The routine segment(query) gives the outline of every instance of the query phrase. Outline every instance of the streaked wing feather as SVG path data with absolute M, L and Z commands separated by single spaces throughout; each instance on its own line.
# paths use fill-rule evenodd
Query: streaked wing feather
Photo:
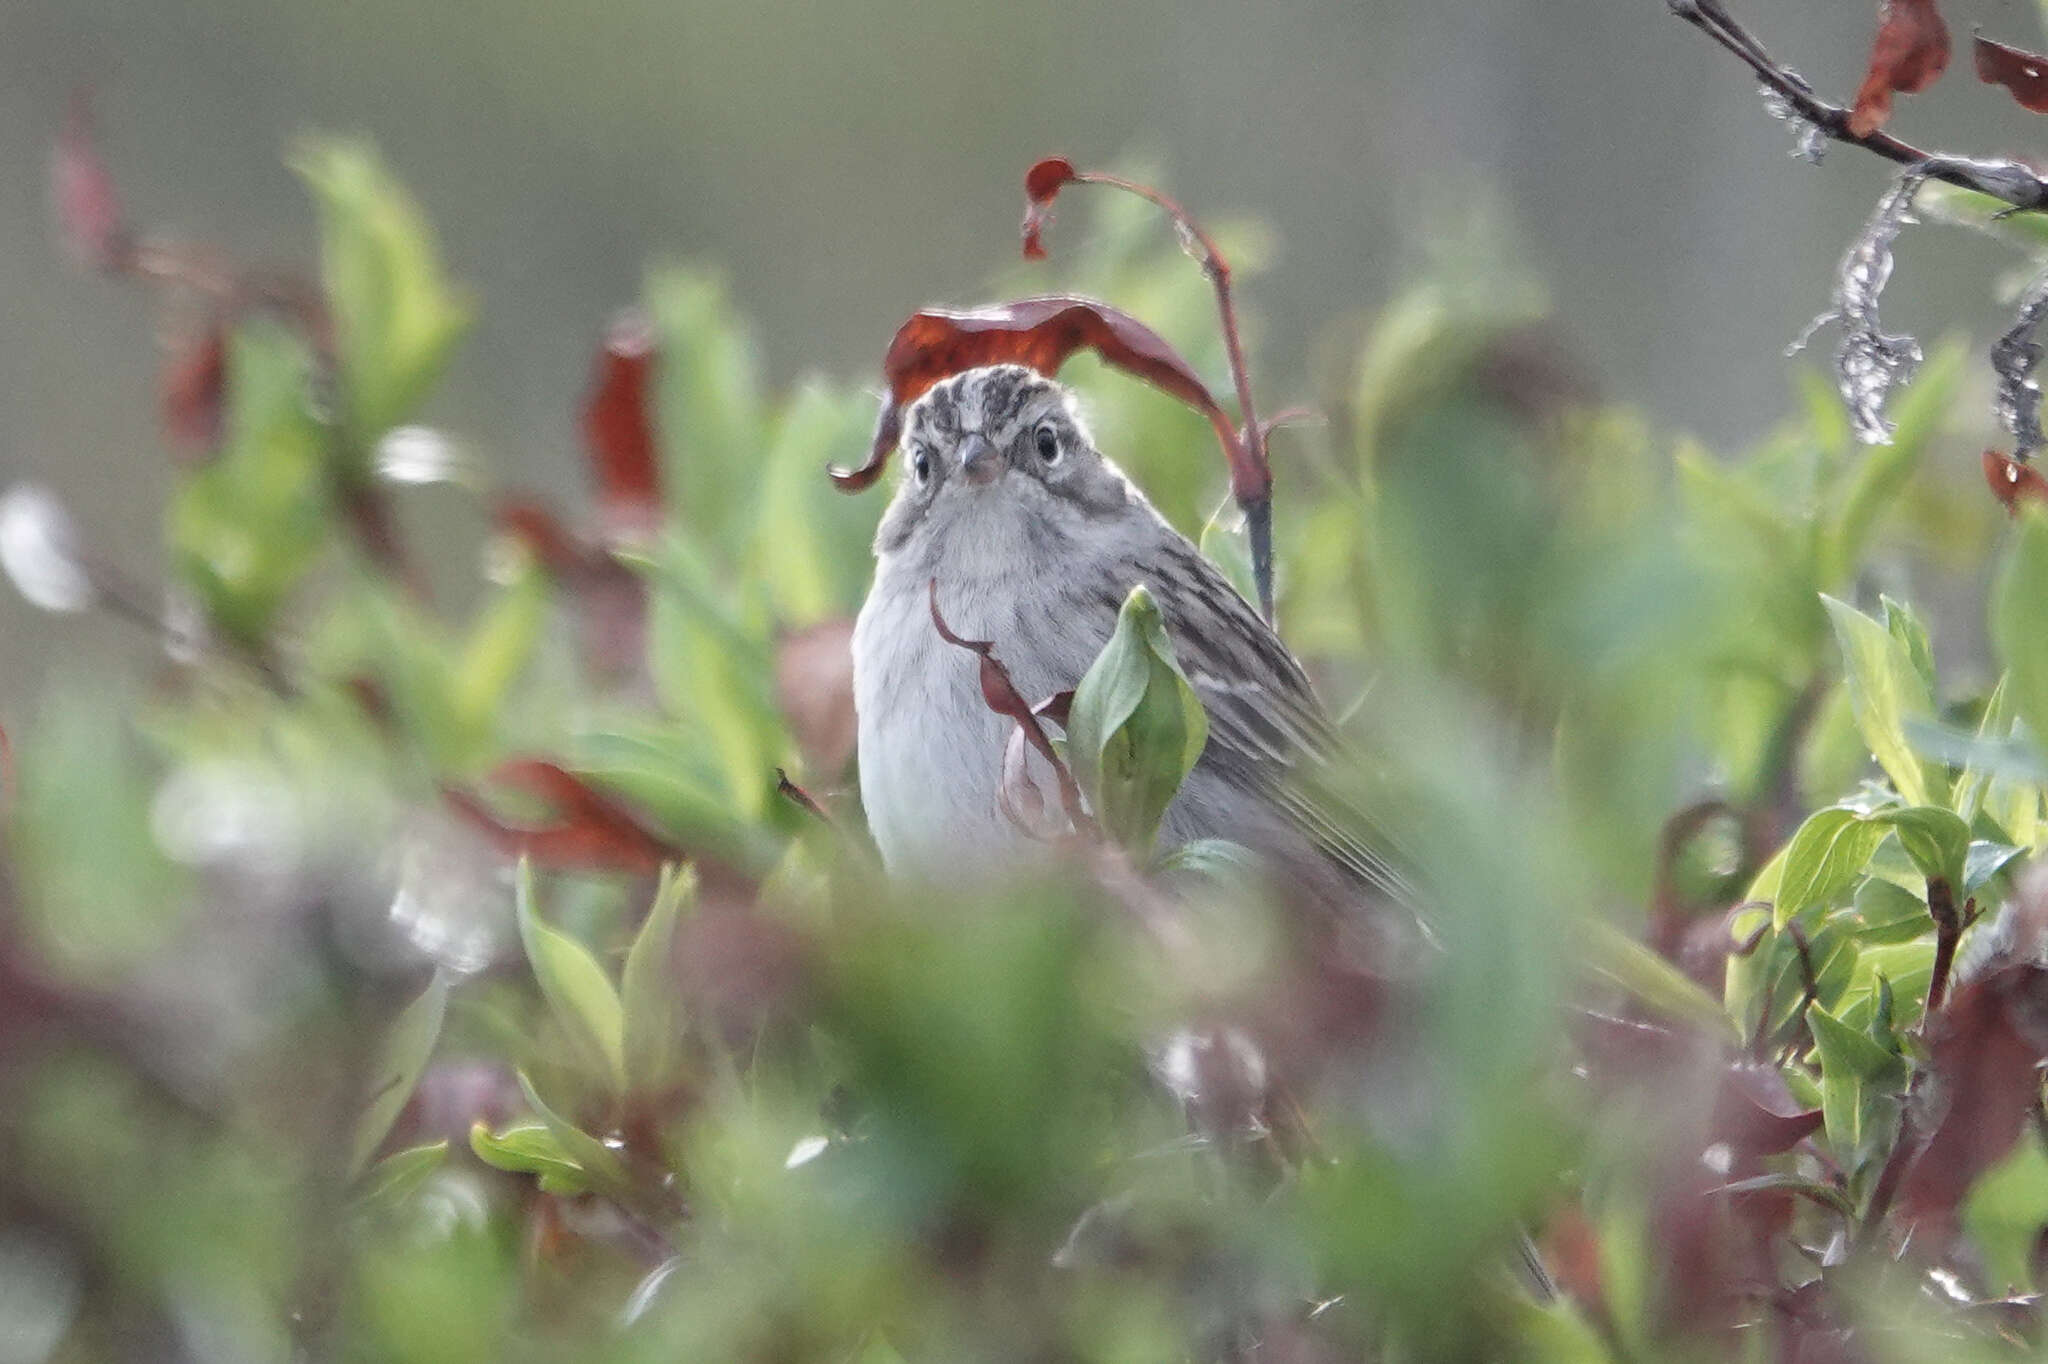
M 1361 811 L 1334 797 L 1316 777 L 1344 748 L 1301 667 L 1270 627 L 1191 543 L 1178 538 L 1169 547 L 1162 570 L 1147 575 L 1160 599 L 1181 664 L 1202 700 L 1210 722 L 1209 746 L 1202 760 L 1227 780 L 1271 799 L 1323 853 L 1361 883 L 1411 906 L 1417 899 L 1411 882 L 1367 838 L 1392 846 Z

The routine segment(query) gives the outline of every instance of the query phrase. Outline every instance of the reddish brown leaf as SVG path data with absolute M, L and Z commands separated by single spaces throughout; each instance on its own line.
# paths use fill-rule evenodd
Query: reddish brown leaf
M 778 647 L 775 664 L 777 698 L 808 771 L 819 777 L 833 778 L 843 771 L 854 755 L 857 734 L 852 685 L 851 620 L 840 619 L 822 622 L 785 637 Z
M 74 93 L 65 123 L 54 146 L 50 165 L 52 202 L 62 243 L 75 260 L 90 268 L 108 270 L 117 268 L 127 261 L 131 243 L 117 190 L 97 146 L 89 100 L 83 92 Z
M 938 583 L 934 577 L 928 584 L 930 617 L 935 628 L 944 642 L 977 654 L 979 662 L 979 682 L 984 702 L 990 710 L 1010 718 L 1023 734 L 1026 742 L 1052 767 L 1060 790 L 1062 807 L 1075 830 L 1093 829 L 1093 823 L 1087 814 L 1071 771 L 1051 745 L 1031 704 L 1018 691 L 1005 666 L 995 657 L 993 642 L 968 640 L 955 634 L 945 622 L 938 603 Z
M 514 495 L 500 500 L 495 517 L 500 530 L 521 542 L 549 574 L 575 597 L 584 660 L 598 675 L 615 680 L 629 679 L 644 671 L 647 592 L 645 580 L 608 552 L 571 531 L 554 512 L 533 498 Z
M 1076 178 L 1075 167 L 1064 158 L 1054 157 L 1039 161 L 1028 170 L 1025 179 L 1027 207 L 1022 227 L 1023 255 L 1028 260 L 1044 259 L 1046 253 L 1041 240 L 1044 227 L 1049 223 L 1052 204 L 1061 188 Z
M 508 853 L 528 856 L 545 866 L 591 867 L 647 874 L 658 872 L 664 864 L 688 860 L 686 852 L 648 830 L 626 806 L 554 763 L 537 759 L 519 759 L 501 765 L 492 776 L 497 784 L 538 797 L 554 808 L 554 818 L 537 825 L 516 825 L 505 820 L 469 792 L 446 787 L 443 794 L 452 807 Z
M 2040 1093 L 2039 1063 L 2048 1056 L 2048 968 L 2019 961 L 1978 978 L 1956 991 L 1948 1006 L 1929 1020 L 1926 1035 L 1940 1118 L 1905 1176 L 1901 1197 L 1908 1216 L 1938 1238 L 1951 1229 L 1958 1206 L 1978 1177 L 2012 1150 Z
M 2009 512 L 2015 512 L 2023 501 L 2048 501 L 2048 481 L 2030 464 L 2018 462 L 1993 449 L 1983 451 L 1982 464 L 1985 476 L 1993 494 Z
M 1885 0 L 1865 79 L 1859 89 L 1849 119 L 1850 130 L 1858 136 L 1867 136 L 1883 125 L 1890 116 L 1893 93 L 1916 93 L 1930 86 L 1943 72 L 1950 57 L 1950 36 L 1933 0 Z
M 164 429 L 171 442 L 201 455 L 218 449 L 222 434 L 222 417 L 226 375 L 226 336 L 218 317 L 186 338 L 168 354 L 159 377 L 159 407 Z
M 1112 366 L 1152 384 L 1208 417 L 1230 463 L 1233 490 L 1240 499 L 1264 497 L 1270 486 L 1270 475 L 1250 458 L 1223 409 L 1191 367 L 1165 340 L 1128 314 L 1100 302 L 1072 296 L 1044 296 L 963 311 L 929 310 L 912 315 L 898 330 L 885 357 L 884 375 L 889 391 L 867 462 L 855 470 L 832 469 L 832 478 L 843 491 L 856 492 L 871 486 L 880 476 L 900 436 L 903 409 L 936 384 L 953 375 L 980 366 L 1015 362 L 1051 376 L 1074 353 L 1090 348 Z
M 2022 107 L 2037 113 L 2048 113 L 2048 58 L 2025 50 L 1996 42 L 1977 35 L 1974 39 L 1975 67 L 1981 82 L 2005 87 Z
M 1738 1154 L 1769 1155 L 1785 1153 L 1823 1126 L 1822 1109 L 1804 1109 L 1791 1094 L 1778 1070 L 1741 1064 L 1729 1066 L 1724 1073 L 1712 1120 L 1712 1131 L 1718 1139 L 1728 1142 Z
M 660 521 L 662 499 L 660 459 L 653 425 L 651 379 L 656 357 L 652 328 L 644 316 L 630 310 L 616 318 L 606 338 L 582 420 L 586 448 L 608 534 L 638 536 L 654 529 Z
M 571 531 L 552 510 L 531 498 L 514 495 L 501 500 L 496 512 L 496 521 L 501 530 L 519 540 L 550 573 L 565 581 L 587 571 L 597 553 Z

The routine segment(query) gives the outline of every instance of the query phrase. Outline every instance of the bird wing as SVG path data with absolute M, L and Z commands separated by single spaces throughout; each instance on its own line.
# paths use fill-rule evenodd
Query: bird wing
M 1324 775 L 1347 750 L 1299 663 L 1267 623 L 1190 541 L 1172 534 L 1154 571 L 1142 573 L 1160 601 L 1179 661 L 1207 711 L 1210 735 L 1201 761 L 1221 779 L 1273 802 L 1322 853 L 1362 884 L 1412 906 L 1417 899 L 1412 884 L 1380 849 L 1393 845 L 1363 812 L 1335 795 Z

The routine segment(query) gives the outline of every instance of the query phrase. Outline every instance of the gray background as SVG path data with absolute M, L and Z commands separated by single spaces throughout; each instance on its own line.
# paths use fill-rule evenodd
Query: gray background
M 1261 216 L 1276 229 L 1280 253 L 1249 299 L 1264 325 L 1268 401 L 1300 395 L 1314 346 L 1345 313 L 1376 307 L 1414 266 L 1423 207 L 1493 197 L 1606 392 L 1722 445 L 1750 438 L 1790 406 L 1782 346 L 1824 302 L 1829 269 L 1889 174 L 1869 155 L 1837 147 L 1819 170 L 1796 163 L 1735 62 L 1651 0 L 1441 3 L 1136 0 L 1118 4 L 615 0 L 612 4 L 407 0 L 0 0 L 0 405 L 0 484 L 31 475 L 65 495 L 96 547 L 138 573 L 154 573 L 168 462 L 154 426 L 151 311 L 137 291 L 75 273 L 52 246 L 43 191 L 47 147 L 75 84 L 95 88 L 103 141 L 135 218 L 283 264 L 310 256 L 312 213 L 281 156 L 301 130 L 360 132 L 373 136 L 436 222 L 452 272 L 479 295 L 483 314 L 430 418 L 472 439 L 510 479 L 569 492 L 574 409 L 596 333 L 656 259 L 716 262 L 757 324 L 769 374 L 870 374 L 896 321 L 928 301 L 966 302 L 1012 256 L 1021 169 L 1049 151 L 1094 163 L 1133 151 L 1158 159 L 1176 191 L 1207 216 Z M 2048 126 L 1969 76 L 1968 26 L 2026 45 L 2042 40 L 2032 6 L 1948 4 L 1961 60 L 1934 93 L 1904 103 L 1894 129 L 1911 139 L 1985 154 L 2048 145 Z M 2011 255 L 1971 234 L 1909 235 L 1886 320 L 1922 334 L 1995 327 L 1994 283 Z M 144 643 L 110 622 L 40 617 L 0 590 L 0 722 L 22 716 L 53 665 L 137 668 Z M 1846 99 L 1860 73 L 1874 10 L 1859 0 L 1751 0 L 1744 12 L 1769 43 L 1825 91 Z

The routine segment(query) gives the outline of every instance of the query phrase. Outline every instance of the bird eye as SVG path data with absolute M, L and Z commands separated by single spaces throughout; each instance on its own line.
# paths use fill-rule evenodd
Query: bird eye
M 1035 437 L 1037 453 L 1043 462 L 1050 465 L 1058 459 L 1060 451 L 1057 431 L 1051 423 L 1042 423 L 1036 428 Z
M 912 449 L 912 467 L 915 478 L 920 486 L 927 485 L 930 481 L 932 469 L 929 449 L 921 443 Z

